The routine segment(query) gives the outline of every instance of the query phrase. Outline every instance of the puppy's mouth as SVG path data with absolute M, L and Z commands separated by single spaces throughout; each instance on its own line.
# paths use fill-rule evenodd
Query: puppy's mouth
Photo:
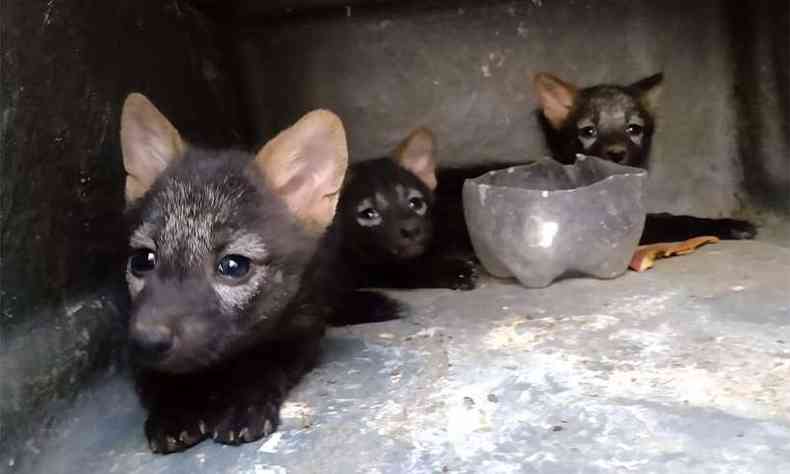
M 426 246 L 421 243 L 417 243 L 406 246 L 395 247 L 390 249 L 390 256 L 399 259 L 410 259 L 419 256 L 425 252 Z
M 193 353 L 185 353 L 182 347 L 175 347 L 165 353 L 153 354 L 149 351 L 141 350 L 133 345 L 130 349 L 130 356 L 136 365 L 142 368 L 154 371 L 175 374 L 184 374 L 201 371 L 209 366 L 215 361 L 216 357 L 211 351 L 193 351 Z

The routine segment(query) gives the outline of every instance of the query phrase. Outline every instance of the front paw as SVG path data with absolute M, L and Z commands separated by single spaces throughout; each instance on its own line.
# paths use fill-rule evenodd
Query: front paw
M 479 271 L 475 262 L 471 260 L 458 258 L 446 261 L 442 266 L 442 274 L 439 278 L 440 282 L 440 286 L 452 289 L 465 291 L 472 290 L 476 287 L 479 276 Z
M 724 239 L 735 240 L 745 240 L 752 239 L 757 235 L 758 231 L 757 226 L 748 221 L 736 219 L 722 219 L 720 223 L 721 227 L 721 234 Z
M 150 414 L 145 423 L 145 431 L 152 453 L 166 454 L 184 450 L 207 438 L 209 434 L 207 422 L 198 415 L 186 412 L 176 412 L 164 413 L 160 412 Z
M 280 422 L 279 413 L 279 405 L 272 402 L 240 402 L 230 406 L 219 416 L 212 435 L 214 441 L 223 444 L 236 445 L 257 440 L 273 433 L 277 428 Z

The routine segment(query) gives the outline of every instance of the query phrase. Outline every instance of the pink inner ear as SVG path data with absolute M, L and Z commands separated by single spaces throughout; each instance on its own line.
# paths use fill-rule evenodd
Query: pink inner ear
M 434 190 L 437 186 L 437 182 L 435 174 L 435 164 L 429 153 L 422 155 L 406 158 L 400 162 L 403 167 L 411 172 L 421 180 L 430 190 Z
M 569 113 L 573 106 L 577 90 L 573 85 L 567 83 L 552 75 L 544 73 L 540 73 L 535 76 L 534 82 L 544 115 L 554 128 L 561 128 Z
M 333 218 L 339 190 L 342 184 L 347 165 L 347 148 L 344 128 L 339 118 L 329 111 L 317 110 L 307 114 L 295 124 L 282 132 L 264 146 L 257 154 L 254 163 L 263 174 L 274 192 L 282 198 L 294 214 L 309 230 L 320 232 L 330 223 Z
M 133 93 L 127 97 L 123 107 L 121 119 L 121 143 L 124 167 L 128 176 L 126 183 L 126 198 L 128 203 L 142 196 L 150 187 L 168 165 L 182 156 L 186 146 L 176 129 L 158 109 L 143 94 Z
M 429 189 L 433 190 L 437 187 L 437 182 L 435 174 L 434 147 L 434 140 L 433 135 L 429 129 L 425 128 L 418 128 L 410 133 L 410 134 L 398 147 L 394 154 L 394 160 L 421 180 Z

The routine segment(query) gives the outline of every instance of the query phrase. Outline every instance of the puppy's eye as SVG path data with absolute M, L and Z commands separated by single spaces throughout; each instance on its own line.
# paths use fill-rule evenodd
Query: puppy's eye
M 427 211 L 427 205 L 424 199 L 417 197 L 412 197 L 408 203 L 410 208 L 417 214 L 422 215 Z
M 155 268 L 157 261 L 156 254 L 153 250 L 147 249 L 136 249 L 129 258 L 129 262 L 128 263 L 130 272 L 137 277 L 141 277 Z
M 369 221 L 374 221 L 380 217 L 378 211 L 372 208 L 367 208 L 359 211 L 358 213 L 358 217 L 364 220 Z
M 579 136 L 583 138 L 590 139 L 597 137 L 598 133 L 598 131 L 596 127 L 592 126 L 586 126 L 579 129 Z
M 217 273 L 223 276 L 234 279 L 241 278 L 248 274 L 250 270 L 251 262 L 249 258 L 239 255 L 235 255 L 228 255 L 219 260 L 217 267 Z
M 632 124 L 627 126 L 625 130 L 628 135 L 633 136 L 637 136 L 642 134 L 643 132 L 643 127 L 639 125 L 635 124 Z

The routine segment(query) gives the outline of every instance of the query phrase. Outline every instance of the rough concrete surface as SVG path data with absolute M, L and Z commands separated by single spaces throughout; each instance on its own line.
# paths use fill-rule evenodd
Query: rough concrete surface
M 219 145 L 239 141 L 240 122 L 217 27 L 206 16 L 178 0 L 148 0 L 125 2 L 34 0 L 24 2 L 0 1 L 0 454 L 28 432 L 27 422 L 35 420 L 39 411 L 51 401 L 72 396 L 95 367 L 107 366 L 112 324 L 120 322 L 118 304 L 106 295 L 122 285 L 128 235 L 122 218 L 124 181 L 119 140 L 119 124 L 123 99 L 132 91 L 144 92 L 190 140 Z
M 343 9 L 330 13 L 273 20 L 248 15 L 238 19 L 233 31 L 245 100 L 257 137 L 261 141 L 314 107 L 328 107 L 339 114 L 346 126 L 352 160 L 375 158 L 389 152 L 416 126 L 430 126 L 437 138 L 441 165 L 448 166 L 495 161 L 521 162 L 545 155 L 544 137 L 535 114 L 538 105 L 530 77 L 545 70 L 583 87 L 603 82 L 629 83 L 663 70 L 665 77 L 652 156 L 647 205 L 652 210 L 715 217 L 734 214 L 754 206 L 790 210 L 790 145 L 786 132 L 790 126 L 787 32 L 790 2 L 577 0 L 458 1 L 439 2 L 395 2 L 389 6 Z M 251 14 L 253 1 L 239 0 L 234 3 Z
M 414 309 L 406 320 L 336 329 L 328 336 L 323 362 L 291 396 L 282 411 L 284 422 L 279 431 L 267 439 L 238 448 L 205 442 L 181 455 L 155 456 L 148 452 L 142 433 L 143 415 L 125 378 L 110 374 L 82 394 L 76 405 L 53 420 L 48 438 L 30 440 L 18 457 L 2 460 L 0 471 L 55 473 L 225 473 L 274 474 L 297 473 L 573 473 L 790 473 L 790 249 L 757 242 L 725 242 L 701 248 L 696 254 L 660 261 L 653 270 L 612 280 L 568 279 L 541 290 L 526 290 L 509 281 L 488 279 L 475 291 L 426 290 L 394 293 Z
M 0 217 L 0 338 L 12 327 L 32 322 L 35 314 L 55 313 L 67 303 L 95 292 L 123 274 L 127 236 L 123 220 L 123 174 L 120 151 L 119 124 L 123 99 L 132 91 L 144 92 L 190 140 L 221 145 L 239 141 L 234 89 L 229 84 L 216 28 L 207 18 L 177 0 L 125 2 L 65 2 L 53 0 L 37 0 L 25 2 L 2 2 L 0 13 Z

